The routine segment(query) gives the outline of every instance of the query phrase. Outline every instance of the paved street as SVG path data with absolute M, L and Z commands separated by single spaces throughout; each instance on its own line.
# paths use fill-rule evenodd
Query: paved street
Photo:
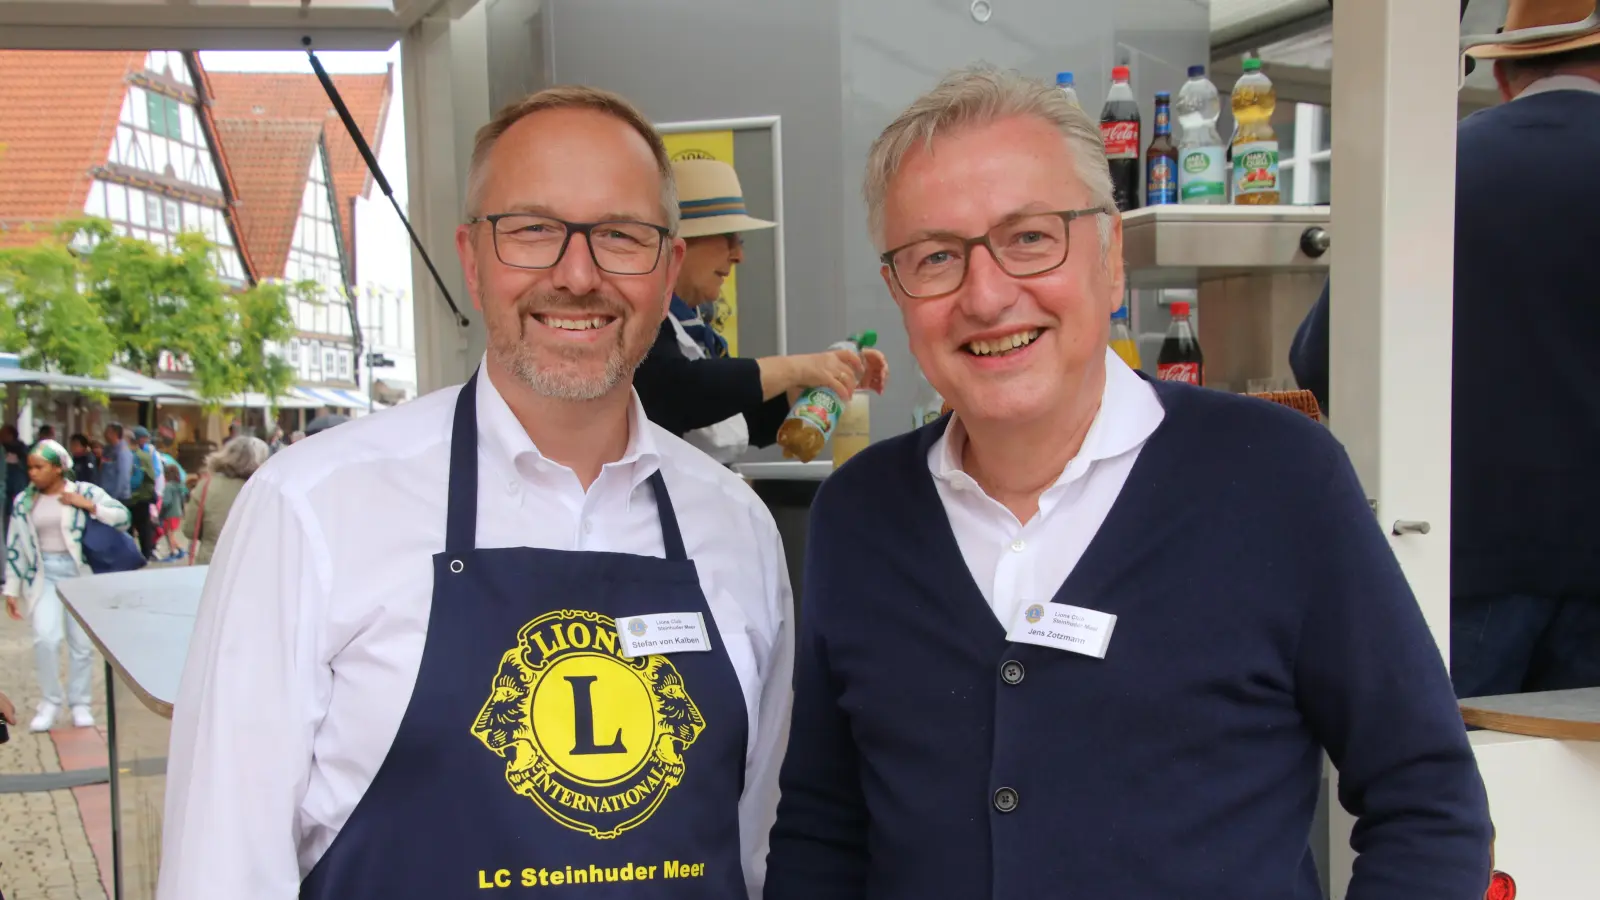
M 44 792 L 0 793 L 0 890 L 7 900 L 107 900 L 101 872 L 109 882 L 110 852 L 109 788 L 103 784 Z M 0 688 L 16 702 L 20 724 L 12 730 L 11 742 L 0 746 L 0 785 L 8 776 L 48 773 L 105 765 L 103 732 L 105 711 L 103 664 L 96 653 L 94 711 L 99 728 L 91 730 L 72 729 L 65 712 L 56 732 L 34 736 L 26 730 L 39 698 L 32 660 L 31 633 L 26 624 L 0 616 Z

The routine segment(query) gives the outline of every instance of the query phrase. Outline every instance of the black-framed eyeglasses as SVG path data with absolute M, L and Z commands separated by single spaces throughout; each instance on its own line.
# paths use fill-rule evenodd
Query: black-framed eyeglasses
M 490 227 L 496 256 L 504 265 L 527 269 L 545 269 L 557 265 L 563 257 L 574 235 L 583 235 L 594 264 L 604 272 L 621 275 L 644 275 L 656 270 L 670 233 L 666 227 L 647 222 L 620 220 L 591 223 L 572 222 L 532 213 L 502 213 L 468 218 L 467 224 L 487 223 Z
M 938 235 L 922 239 L 885 252 L 881 257 L 902 292 L 915 299 L 929 299 L 954 293 L 963 285 L 975 246 L 985 246 L 1001 269 L 1011 276 L 1021 278 L 1041 275 L 1060 267 L 1066 261 L 1070 247 L 1070 225 L 1075 219 L 1112 212 L 1106 208 L 1096 208 L 1046 212 L 1014 217 L 976 237 L 964 238 L 954 235 Z

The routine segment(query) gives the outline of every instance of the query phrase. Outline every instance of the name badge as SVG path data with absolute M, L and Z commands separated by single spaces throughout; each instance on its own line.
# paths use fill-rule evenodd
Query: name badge
M 689 652 L 706 652 L 712 650 L 703 615 L 699 613 L 659 613 L 639 616 L 621 617 L 616 620 L 618 634 L 624 657 L 631 659 L 650 655 Z
M 1051 602 L 1027 604 L 1019 613 L 1007 635 L 1009 641 L 1049 647 L 1104 659 L 1117 616 L 1095 610 Z

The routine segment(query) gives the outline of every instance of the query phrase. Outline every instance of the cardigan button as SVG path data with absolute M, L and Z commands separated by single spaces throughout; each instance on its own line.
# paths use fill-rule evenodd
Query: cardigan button
M 1025 673 L 1023 664 L 1015 660 L 1008 660 L 1002 664 L 1000 672 L 1002 680 L 1009 685 L 1019 684 L 1023 680 Z
M 1013 788 L 1003 787 L 995 792 L 993 801 L 996 809 L 1002 813 L 1009 813 L 1014 811 L 1019 803 L 1019 795 Z

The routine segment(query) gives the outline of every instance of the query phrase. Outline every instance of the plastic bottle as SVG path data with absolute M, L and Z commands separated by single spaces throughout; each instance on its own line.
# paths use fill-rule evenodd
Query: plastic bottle
M 1141 164 L 1140 115 L 1136 100 L 1129 83 L 1130 71 L 1127 66 L 1115 66 L 1112 73 L 1113 81 L 1101 114 L 1101 133 L 1113 185 L 1115 203 L 1120 212 L 1140 208 Z
M 938 420 L 942 414 L 944 399 L 928 380 L 923 372 L 918 368 L 919 385 L 915 397 L 913 411 L 913 429 Z
M 1269 79 L 1260 71 L 1261 60 L 1252 57 L 1243 61 L 1243 74 L 1234 86 L 1231 102 L 1236 124 L 1232 145 L 1233 203 L 1245 205 L 1267 205 L 1279 203 L 1279 157 L 1278 144 L 1270 122 L 1275 106 L 1275 92 Z
M 1178 200 L 1178 188 L 1176 175 L 1178 152 L 1171 135 L 1170 93 L 1164 91 L 1155 93 L 1154 134 L 1146 153 L 1145 167 L 1146 173 L 1146 206 L 1177 204 Z
M 1142 367 L 1137 343 L 1130 332 L 1128 307 L 1124 305 L 1111 314 L 1110 338 L 1109 343 L 1110 349 L 1120 357 L 1128 366 L 1136 371 Z
M 1204 384 L 1203 354 L 1190 317 L 1190 303 L 1178 300 L 1170 305 L 1171 321 L 1157 360 L 1157 379 L 1165 381 L 1179 381 L 1199 386 Z
M 1073 105 L 1082 108 L 1074 86 L 1074 77 L 1072 72 L 1059 72 L 1056 77 L 1057 86 Z
M 1216 126 L 1220 113 L 1220 100 L 1218 91 L 1205 75 L 1205 66 L 1189 66 L 1189 79 L 1180 91 L 1175 103 L 1175 111 L 1180 129 L 1178 145 L 1178 186 L 1180 203 L 1205 205 L 1226 204 L 1228 196 L 1225 146 Z
M 832 439 L 832 461 L 835 470 L 870 444 L 870 415 L 869 392 L 857 390 L 852 396 L 850 401 L 845 404 Z
M 837 426 L 845 405 L 837 393 L 828 387 L 814 386 L 803 390 L 778 431 L 777 442 L 786 458 L 809 462 L 814 459 L 827 443 Z M 830 350 L 846 349 L 858 353 L 875 345 L 877 336 L 874 331 L 868 330 L 830 346 Z

